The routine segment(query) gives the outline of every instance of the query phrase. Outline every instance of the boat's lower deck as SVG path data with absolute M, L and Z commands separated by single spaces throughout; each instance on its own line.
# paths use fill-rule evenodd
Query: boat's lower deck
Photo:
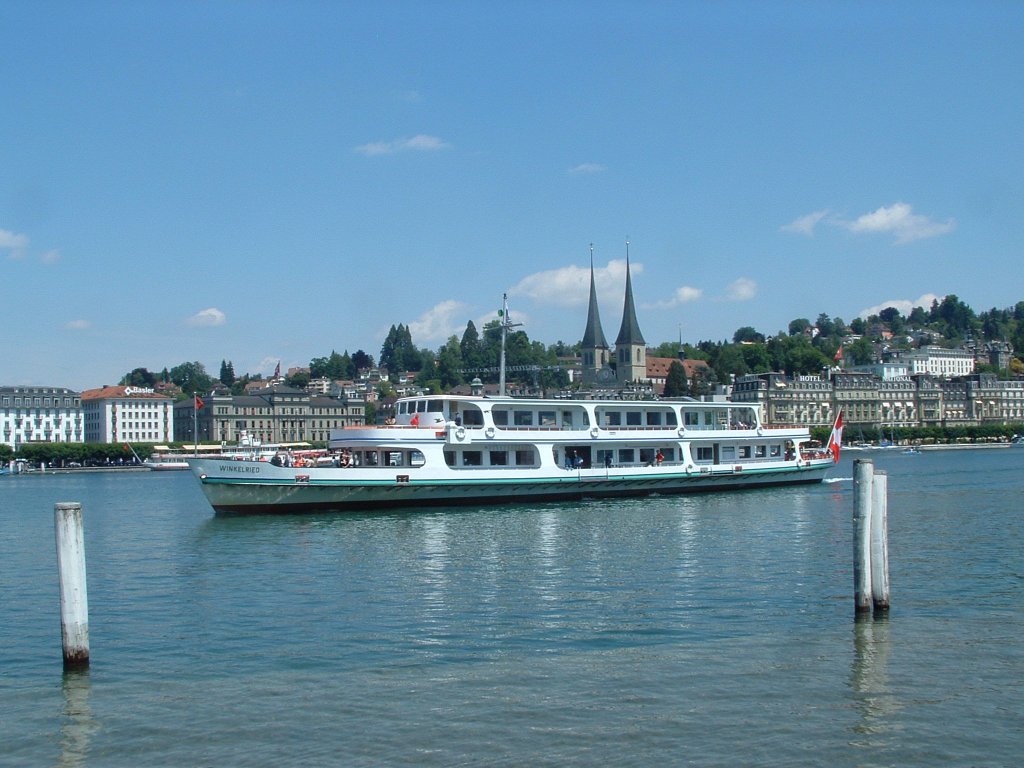
M 228 477 L 204 472 L 201 465 L 193 467 L 212 506 L 218 513 L 239 514 L 369 510 L 387 508 L 507 503 L 707 492 L 821 482 L 832 461 L 813 461 L 752 468 L 737 466 L 710 468 L 700 471 L 672 471 L 666 468 L 645 473 L 617 473 L 613 469 L 565 471 L 556 475 L 529 478 L 493 476 L 417 479 L 416 473 L 391 475 L 386 479 L 347 478 L 339 471 L 299 470 L 287 477 L 276 471 L 273 476 L 241 473 Z

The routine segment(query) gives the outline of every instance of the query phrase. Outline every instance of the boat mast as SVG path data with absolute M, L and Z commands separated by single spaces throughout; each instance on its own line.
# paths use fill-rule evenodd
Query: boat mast
M 499 395 L 504 397 L 506 393 L 506 345 L 507 333 L 509 328 L 521 326 L 521 323 L 512 323 L 510 319 L 508 309 L 507 294 L 503 294 L 503 305 L 500 313 L 501 319 L 501 342 L 499 372 Z

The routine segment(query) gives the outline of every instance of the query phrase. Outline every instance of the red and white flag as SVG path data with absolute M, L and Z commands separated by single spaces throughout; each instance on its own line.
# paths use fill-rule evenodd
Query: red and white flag
M 202 409 L 204 406 L 204 402 L 198 395 L 194 395 L 194 405 L 196 410 Z
M 841 409 L 837 416 L 836 420 L 829 438 L 827 449 L 833 456 L 834 463 L 838 463 L 840 455 L 843 427 L 842 414 Z
M 841 344 L 834 356 L 834 362 L 841 362 L 843 358 L 843 348 Z

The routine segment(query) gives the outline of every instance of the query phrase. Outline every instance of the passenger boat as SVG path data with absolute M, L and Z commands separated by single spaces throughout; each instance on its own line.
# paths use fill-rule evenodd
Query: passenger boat
M 398 399 L 393 424 L 331 431 L 328 459 L 291 467 L 286 454 L 279 453 L 272 461 L 189 458 L 188 462 L 215 512 L 229 514 L 334 511 L 689 493 L 820 482 L 839 455 L 842 427 L 840 412 L 827 448 L 813 447 L 807 428 L 763 426 L 759 405 L 688 400 L 579 400 L 445 395 Z

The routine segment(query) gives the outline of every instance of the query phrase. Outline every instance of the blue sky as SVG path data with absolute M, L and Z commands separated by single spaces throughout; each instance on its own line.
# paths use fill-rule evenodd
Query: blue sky
M 9 2 L 0 3 L 0 255 L 3 343 L 0 382 L 88 388 L 115 383 L 126 371 L 200 361 L 213 376 L 227 358 L 237 372 L 270 373 L 337 350 L 378 352 L 391 324 L 406 323 L 417 346 L 435 349 L 472 319 L 478 327 L 495 316 L 503 291 L 532 340 L 577 342 L 584 331 L 592 243 L 605 333 L 613 341 L 621 319 L 627 239 L 639 322 L 648 343 L 729 339 L 743 325 L 770 334 L 823 312 L 846 319 L 893 304 L 905 310 L 953 292 L 978 311 L 1024 300 L 1020 263 L 1024 210 L 1024 3 L 1012 2 L 372 2 Z

